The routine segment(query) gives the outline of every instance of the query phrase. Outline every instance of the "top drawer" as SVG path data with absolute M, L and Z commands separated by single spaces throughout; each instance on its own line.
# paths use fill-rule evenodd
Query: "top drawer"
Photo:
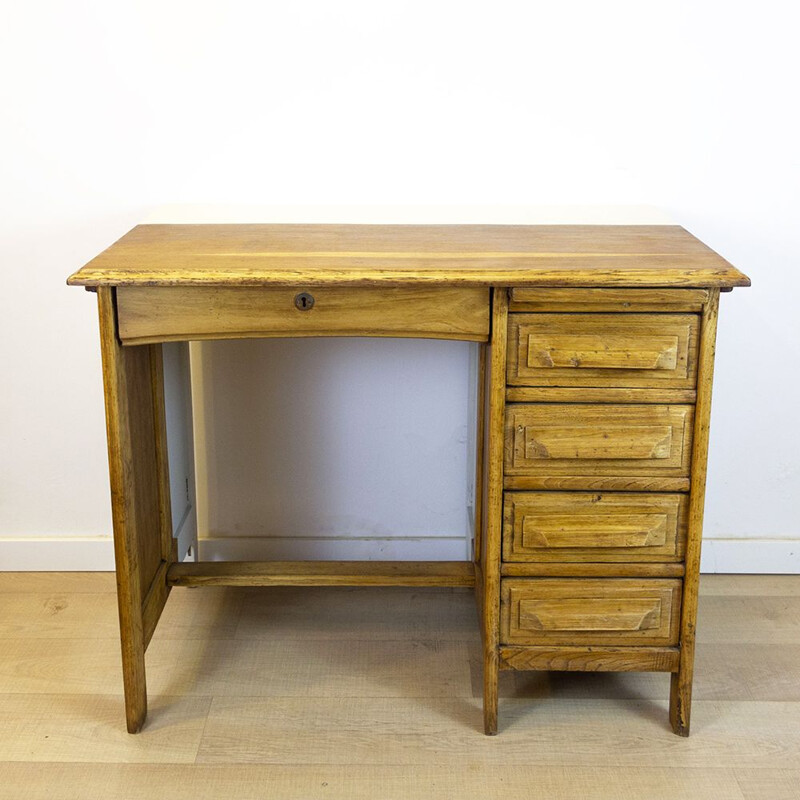
M 699 316 L 694 314 L 676 314 L 536 313 L 509 315 L 509 340 L 507 370 L 507 383 L 516 386 L 601 387 L 626 387 L 690 389 L 695 387 Z
M 203 286 L 159 287 L 118 287 L 116 291 L 119 335 L 123 344 L 143 344 L 163 341 L 236 338 L 327 336 L 376 336 L 432 338 L 478 341 L 488 340 L 490 302 L 488 289 L 480 287 L 347 287 L 292 288 Z

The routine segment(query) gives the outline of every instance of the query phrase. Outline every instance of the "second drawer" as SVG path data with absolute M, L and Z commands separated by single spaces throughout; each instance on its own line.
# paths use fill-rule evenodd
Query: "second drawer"
M 678 494 L 549 492 L 506 492 L 504 499 L 503 536 L 503 560 L 510 562 L 675 562 L 682 560 L 685 548 L 688 496 Z

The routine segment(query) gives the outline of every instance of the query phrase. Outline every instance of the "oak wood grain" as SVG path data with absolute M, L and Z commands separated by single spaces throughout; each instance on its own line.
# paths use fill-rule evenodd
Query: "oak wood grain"
M 592 579 L 504 578 L 501 587 L 501 643 L 507 644 L 558 645 L 641 645 L 672 646 L 677 644 L 680 615 L 681 580 L 671 579 Z
M 559 289 L 539 288 L 512 288 L 510 296 L 509 312 L 606 312 L 631 313 L 652 312 L 656 313 L 685 311 L 700 312 L 709 296 L 706 289 L 621 289 L 599 288 L 587 289 L 575 288 L 567 292 Z
M 124 345 L 167 341 L 242 338 L 336 336 L 417 337 L 475 341 L 487 341 L 489 329 L 489 302 L 487 289 L 478 287 L 401 287 L 317 288 L 312 292 L 313 304 L 300 311 L 295 302 L 299 294 L 309 295 L 301 284 L 289 289 L 257 287 L 120 287 L 117 291 L 119 333 Z
M 693 410 L 692 406 L 548 404 L 534 405 L 509 405 L 506 420 L 505 473 L 506 477 L 523 476 L 565 476 L 586 475 L 592 478 L 642 476 L 688 478 L 690 465 Z
M 484 484 L 486 452 L 486 445 L 487 357 L 487 346 L 483 344 L 479 346 L 477 369 L 475 452 L 476 463 L 473 496 L 473 518 L 472 523 L 473 545 L 473 559 L 479 568 L 483 555 L 483 536 L 484 516 L 483 512 L 484 494 Z M 481 587 L 476 592 L 476 599 L 480 614 L 482 607 L 482 601 L 479 595 L 482 590 L 482 574 L 479 582 L 476 578 L 476 588 Z
M 388 562 L 368 561 L 240 562 L 201 562 L 174 563 L 169 570 L 167 580 L 170 586 L 427 586 L 473 587 L 474 583 L 474 568 L 472 562 Z
M 348 225 L 221 225 L 139 225 L 69 278 L 70 285 L 161 286 L 239 285 L 244 286 L 396 285 L 429 283 L 482 286 L 673 287 L 747 286 L 750 280 L 680 226 Z
M 481 562 L 483 611 L 482 618 L 484 709 L 484 732 L 488 735 L 496 735 L 498 723 L 498 676 L 499 670 L 498 651 L 500 639 L 500 572 L 502 529 L 503 477 L 503 435 L 505 420 L 505 371 L 507 344 L 508 294 L 505 289 L 494 289 L 492 296 L 492 331 L 487 360 L 485 397 L 486 401 L 485 486 L 483 538 L 483 557 Z
M 546 474 L 512 475 L 504 478 L 504 488 L 512 490 L 556 490 L 560 491 L 583 490 L 616 491 L 681 492 L 689 491 L 690 481 L 689 477 L 670 477 L 630 475 L 622 477 L 618 476 L 599 476 L 595 474 L 589 474 L 587 469 L 586 474 L 574 475 L 550 475 Z
M 682 560 L 686 535 L 687 497 L 679 494 L 578 493 L 540 492 L 522 493 L 509 492 L 505 494 L 504 512 L 503 561 L 540 562 L 662 562 Z
M 549 653 L 516 652 L 517 664 L 556 664 L 561 647 L 563 663 L 598 668 L 588 648 L 626 645 L 669 646 L 670 657 L 639 654 L 623 663 L 674 667 L 680 632 L 679 670 L 672 683 L 671 718 L 676 732 L 687 733 L 713 338 L 719 292 L 750 281 L 678 226 L 465 226 L 141 225 L 71 278 L 68 282 L 99 289 L 104 352 L 112 477 L 128 727 L 137 731 L 145 715 L 144 650 L 155 629 L 171 585 L 422 586 L 476 586 L 483 640 L 484 731 L 497 732 L 499 643 L 545 647 Z M 160 341 L 271 335 L 411 335 L 486 341 L 484 444 L 478 455 L 482 491 L 476 521 L 476 564 L 353 565 L 345 562 L 266 564 L 254 563 L 169 565 L 175 555 L 169 529 Z M 545 491 L 690 492 L 689 498 L 654 501 L 620 497 L 605 504 L 607 513 L 576 514 L 575 504 L 543 511 L 535 506 L 507 520 L 506 555 L 529 560 L 501 563 L 503 489 Z M 301 311 L 290 303 L 300 290 L 312 290 L 316 301 Z M 616 501 L 630 503 L 615 516 L 609 511 Z M 687 581 L 686 601 L 681 608 L 681 576 Z M 698 356 L 698 310 L 703 313 Z M 509 320 L 509 285 L 514 312 Z
M 696 399 L 695 389 L 665 389 L 614 387 L 593 388 L 589 387 L 558 387 L 554 386 L 534 387 L 508 386 L 506 394 L 507 403 L 592 403 L 637 404 L 647 403 L 658 404 L 693 404 Z
M 594 646 L 589 647 L 565 646 L 555 648 L 541 647 L 505 646 L 500 648 L 500 659 L 501 669 L 529 670 L 582 671 L 633 671 L 674 672 L 678 667 L 679 653 L 677 647 L 647 647 L 649 648 Z
M 686 573 L 683 563 L 643 563 L 610 561 L 606 563 L 576 562 L 504 562 L 501 567 L 501 576 L 506 577 L 681 577 Z
M 692 680 L 693 676 L 702 531 L 704 507 L 713 375 L 719 303 L 719 290 L 711 290 L 703 315 L 701 333 L 698 370 L 698 395 L 695 413 L 692 452 L 687 544 L 685 560 L 686 569 L 680 627 L 680 668 L 672 677 L 670 699 L 670 719 L 675 733 L 684 736 L 689 736 L 691 705 Z
M 104 386 L 120 630 L 127 725 L 130 732 L 136 732 L 144 725 L 147 709 L 144 652 L 168 593 L 168 587 L 160 583 L 165 573 L 161 565 L 171 552 L 169 542 L 169 490 L 166 469 L 163 399 L 160 345 L 123 349 L 118 340 L 113 288 L 101 287 L 98 291 L 98 302 Z
M 575 387 L 617 387 L 668 388 L 694 390 L 695 384 L 698 316 L 693 314 L 511 314 L 509 320 L 508 385 Z

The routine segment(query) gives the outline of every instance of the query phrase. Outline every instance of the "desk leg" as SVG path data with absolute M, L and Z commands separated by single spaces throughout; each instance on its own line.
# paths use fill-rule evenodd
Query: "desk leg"
M 483 582 L 482 593 L 483 606 L 482 623 L 484 654 L 484 730 L 487 735 L 497 734 L 498 714 L 500 575 L 503 487 L 504 423 L 505 407 L 507 322 L 508 299 L 506 289 L 495 289 L 493 293 L 492 334 L 486 365 L 485 416 L 486 431 L 484 480 L 483 527 L 481 569 L 477 574 Z
M 98 288 L 98 298 L 104 385 L 120 629 L 127 726 L 129 733 L 138 732 L 146 720 L 147 706 L 144 653 L 169 593 L 166 577 L 173 555 L 163 389 L 163 370 L 160 345 L 121 346 L 117 334 L 114 289 Z
M 690 490 L 687 545 L 685 559 L 685 573 L 682 597 L 679 670 L 671 677 L 670 708 L 670 720 L 674 733 L 683 736 L 689 736 L 695 641 L 703 516 L 707 463 L 712 386 L 719 298 L 719 290 L 710 290 L 708 302 L 704 308 L 700 335 L 696 400 Z

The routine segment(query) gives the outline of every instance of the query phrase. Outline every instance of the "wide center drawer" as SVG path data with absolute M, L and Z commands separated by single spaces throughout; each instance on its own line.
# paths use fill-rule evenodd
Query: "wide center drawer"
M 490 302 L 488 289 L 479 287 L 301 287 L 292 288 L 192 286 L 188 287 L 118 287 L 116 291 L 119 334 L 123 344 L 141 344 L 161 341 L 282 336 L 376 336 L 434 338 L 479 341 L 488 341 Z
M 511 404 L 506 408 L 505 476 L 572 476 L 579 475 L 606 476 L 688 476 L 690 468 L 693 412 L 691 405 Z
M 522 578 L 503 580 L 501 584 L 501 640 L 502 644 L 603 645 L 637 645 L 670 646 L 678 643 L 680 615 L 681 581 L 677 579 L 555 579 Z
M 554 492 L 506 492 L 504 499 L 503 540 L 503 560 L 507 562 L 676 562 L 681 560 L 685 549 L 688 497 L 682 494 Z
M 518 386 L 617 387 L 692 389 L 696 382 L 696 359 L 698 342 L 699 316 L 694 314 L 650 314 L 534 313 L 536 314 L 510 314 L 507 371 L 508 384 Z

